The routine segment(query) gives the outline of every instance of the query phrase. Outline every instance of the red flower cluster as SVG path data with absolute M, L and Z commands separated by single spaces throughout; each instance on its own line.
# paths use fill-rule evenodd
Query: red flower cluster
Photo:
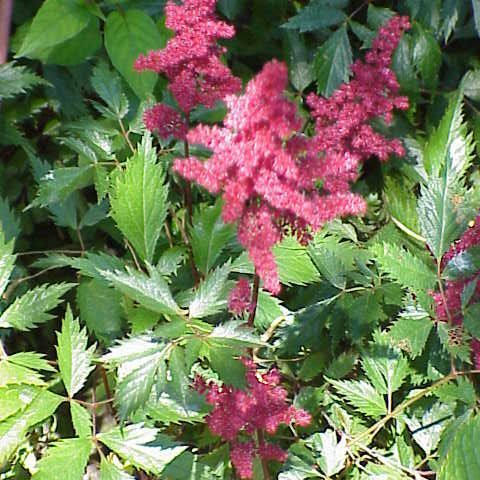
M 185 121 L 177 110 L 165 104 L 158 104 L 153 107 L 145 111 L 143 119 L 147 129 L 153 132 L 157 132 L 160 137 L 166 139 L 171 136 L 178 139 L 185 140 L 188 129 Z
M 408 21 L 403 17 L 394 17 L 381 30 L 365 63 L 357 62 L 353 65 L 354 78 L 348 85 L 344 85 L 329 99 L 321 99 L 312 94 L 308 100 L 316 120 L 316 133 L 314 137 L 307 137 L 301 133 L 305 121 L 299 116 L 296 104 L 286 98 L 284 92 L 288 83 L 287 65 L 274 61 L 266 64 L 260 73 L 249 82 L 242 96 L 231 95 L 225 98 L 229 110 L 222 127 L 199 126 L 189 132 L 187 138 L 189 142 L 204 144 L 213 151 L 212 157 L 204 162 L 194 157 L 175 161 L 174 169 L 186 179 L 197 182 L 213 193 L 223 192 L 224 206 L 222 215 L 226 222 L 239 222 L 238 233 L 239 241 L 248 251 L 258 275 L 262 278 L 265 288 L 275 294 L 281 290 L 272 248 L 287 232 L 296 234 L 302 242 L 309 239 L 310 229 L 317 230 L 326 222 L 336 217 L 361 213 L 365 211 L 364 199 L 350 191 L 350 181 L 357 179 L 359 162 L 374 154 L 385 160 L 390 153 L 404 154 L 398 140 L 388 140 L 372 130 L 368 122 L 379 116 L 390 122 L 393 108 L 407 108 L 407 99 L 397 95 L 398 87 L 394 74 L 389 68 L 392 53 L 398 43 L 402 30 L 408 27 Z M 317 190 L 319 181 L 323 190 Z
M 445 283 L 445 302 L 440 292 L 432 294 L 435 302 L 435 309 L 437 317 L 440 321 L 449 321 L 449 316 L 454 325 L 461 326 L 463 322 L 462 307 L 462 294 L 465 286 L 474 279 L 474 276 L 455 280 L 447 280 Z M 442 259 L 442 270 L 447 264 L 447 263 L 457 255 L 474 246 L 480 245 L 480 215 L 476 218 L 474 226 L 468 229 L 456 244 L 452 245 L 449 250 Z M 476 368 L 480 368 L 480 341 L 473 338 L 472 345 L 473 359 Z M 480 301 L 480 282 L 478 282 L 473 295 L 471 301 Z
M 241 81 L 232 75 L 228 67 L 221 62 L 220 56 L 225 52 L 225 48 L 221 47 L 216 43 L 218 39 L 227 39 L 233 37 L 234 33 L 233 27 L 217 19 L 215 13 L 216 0 L 184 0 L 180 6 L 174 0 L 169 0 L 165 8 L 166 18 L 166 26 L 175 32 L 175 36 L 169 40 L 165 48 L 158 51 L 151 51 L 146 55 L 140 55 L 135 64 L 136 71 L 150 70 L 165 74 L 170 83 L 169 88 L 176 100 L 180 108 L 187 116 L 195 106 L 202 105 L 208 108 L 213 106 L 217 100 L 221 100 L 225 95 L 235 93 L 241 89 Z M 155 128 L 162 136 L 161 117 L 157 115 L 155 119 Z M 168 124 L 171 119 L 168 113 L 163 120 Z M 145 118 L 146 128 L 150 128 L 147 122 L 148 116 L 148 111 Z M 156 113 L 162 113 L 159 109 Z
M 237 283 L 230 293 L 228 303 L 228 307 L 229 311 L 235 315 L 240 315 L 246 312 L 250 311 L 251 303 L 251 299 L 252 293 L 249 281 L 245 278 L 241 278 Z
M 201 379 L 196 379 L 196 390 L 206 394 L 206 401 L 214 407 L 213 411 L 205 418 L 211 431 L 229 442 L 231 446 L 230 454 L 232 463 L 242 479 L 252 478 L 254 457 L 258 455 L 265 460 L 275 460 L 283 462 L 287 459 L 287 453 L 277 445 L 263 441 L 257 445 L 252 441 L 242 442 L 237 438 L 242 432 L 250 436 L 259 430 L 273 435 L 281 424 L 287 425 L 293 422 L 300 426 L 306 426 L 310 424 L 311 418 L 310 414 L 303 410 L 297 409 L 286 402 L 287 396 L 287 391 L 279 385 L 281 378 L 279 373 L 275 368 L 264 374 L 258 373 L 252 360 L 244 358 L 242 361 L 246 368 L 247 389 L 245 391 L 228 386 L 219 386 L 213 383 L 207 384 Z

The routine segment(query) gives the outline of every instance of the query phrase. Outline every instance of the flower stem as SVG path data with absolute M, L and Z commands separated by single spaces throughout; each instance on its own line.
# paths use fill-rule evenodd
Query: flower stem
M 261 462 L 264 480 L 271 480 L 270 471 L 269 473 L 268 465 L 268 461 L 263 458 L 261 458 Z M 259 446 L 264 445 L 265 442 L 264 435 L 263 431 L 261 429 L 257 429 L 257 434 L 258 444 Z
M 250 307 L 250 312 L 248 320 L 248 325 L 249 327 L 253 327 L 257 308 L 259 292 L 260 279 L 257 273 L 255 273 L 254 276 L 254 281 L 253 286 L 252 297 Z

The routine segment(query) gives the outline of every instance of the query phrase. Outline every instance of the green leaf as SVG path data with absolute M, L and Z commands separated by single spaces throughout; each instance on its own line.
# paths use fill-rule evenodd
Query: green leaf
M 0 297 L 4 293 L 7 286 L 11 274 L 14 268 L 16 259 L 16 255 L 13 255 L 14 243 L 14 239 L 7 243 L 3 240 L 3 234 L 0 233 Z
M 8 362 L 30 369 L 35 370 L 41 370 L 53 372 L 56 372 L 55 368 L 52 367 L 44 357 L 46 355 L 40 353 L 34 352 L 19 352 L 15 354 L 8 357 Z
M 474 69 L 476 70 L 471 70 L 466 73 L 462 79 L 461 84 L 462 84 L 465 96 L 473 100 L 478 102 L 480 99 L 480 69 Z
M 133 465 L 149 473 L 160 475 L 165 466 L 188 448 L 184 446 L 176 444 L 166 437 L 158 435 L 158 429 L 144 427 L 142 424 L 134 424 L 123 428 L 117 427 L 108 432 L 99 434 L 97 438 L 109 448 Z
M 246 326 L 244 321 L 240 320 L 230 320 L 215 327 L 213 331 L 207 337 L 209 344 L 235 348 L 253 348 L 260 347 L 265 345 L 254 333 L 252 329 Z
M 316 0 L 305 7 L 296 15 L 290 18 L 287 23 L 283 24 L 282 27 L 288 29 L 298 29 L 302 33 L 330 27 L 339 24 L 346 18 L 346 14 L 342 11 L 329 5 L 333 2 L 322 0 Z
M 0 65 L 0 99 L 8 99 L 25 93 L 29 90 L 37 85 L 46 84 L 47 82 L 32 72 L 31 72 L 24 66 L 17 66 L 14 62 L 11 62 Z
M 405 421 L 415 441 L 424 451 L 428 455 L 435 450 L 441 437 L 443 431 L 450 420 L 453 412 L 450 406 L 437 402 L 427 409 L 421 409 L 421 419 L 414 416 L 404 418 Z
M 442 272 L 444 276 L 450 280 L 455 280 L 466 277 L 470 277 L 480 270 L 480 246 L 474 246 L 466 250 L 460 252 L 449 261 Z
M 78 287 L 77 292 L 77 300 L 81 319 L 86 325 L 89 331 L 93 333 L 98 339 L 107 344 L 110 343 L 121 334 L 123 325 L 123 316 L 121 304 L 122 297 L 120 293 L 109 287 L 107 282 L 95 279 L 83 280 Z
M 154 72 L 145 72 L 140 74 L 134 70 L 133 65 L 140 54 L 146 54 L 151 50 L 160 49 L 163 45 L 163 39 L 152 18 L 142 11 L 134 9 L 129 9 L 123 12 L 114 11 L 109 14 L 105 26 L 105 46 L 112 63 L 125 79 L 134 92 L 142 99 L 152 92 L 158 77 Z
M 40 392 L 26 408 L 26 409 L 8 418 L 4 421 L 0 423 L 0 463 L 4 464 L 15 451 L 25 440 L 26 435 L 29 429 L 35 425 L 43 421 L 55 412 L 56 408 L 63 402 L 63 398 L 48 391 L 42 389 Z
M 480 339 L 480 324 L 479 320 L 480 316 L 480 303 L 477 303 L 470 306 L 465 310 L 464 315 L 464 325 L 468 332 L 475 338 Z
M 13 384 L 26 384 L 42 386 L 44 382 L 38 373 L 26 367 L 12 363 L 7 360 L 0 360 L 0 387 Z
M 345 397 L 345 400 L 353 406 L 357 410 L 364 414 L 375 418 L 383 416 L 387 414 L 387 410 L 384 398 L 382 396 L 371 384 L 363 380 L 357 381 L 344 381 L 328 380 L 334 386 L 338 393 Z
M 8 242 L 19 235 L 21 233 L 20 224 L 18 220 L 10 208 L 10 206 L 6 200 L 0 197 L 0 230 L 3 234 L 5 241 Z M 1 71 L 1 65 L 0 68 Z
M 430 318 L 426 317 L 420 319 L 408 318 L 400 318 L 393 324 L 389 332 L 396 346 L 407 352 L 412 359 L 416 358 L 422 353 L 431 330 L 433 326 L 433 323 Z
M 175 246 L 163 252 L 156 265 L 156 268 L 162 275 L 167 276 L 175 275 L 179 268 L 184 262 L 187 257 L 187 253 L 185 248 L 181 246 Z
M 285 35 L 285 39 L 287 55 L 289 66 L 289 73 L 292 84 L 298 91 L 302 91 L 312 83 L 314 78 L 312 65 L 311 65 L 309 52 L 305 44 L 304 38 L 297 32 L 292 30 L 288 30 Z
M 315 265 L 323 277 L 335 287 L 341 290 L 345 288 L 346 284 L 346 276 L 348 270 L 341 256 L 334 250 L 327 247 L 319 246 L 312 244 L 308 245 L 308 251 Z
M 350 65 L 353 61 L 351 48 L 346 28 L 343 26 L 330 36 L 326 42 L 317 50 L 314 61 L 314 71 L 317 83 L 317 92 L 328 98 L 341 84 L 349 79 Z
M 37 387 L 26 385 L 12 385 L 0 389 L 0 422 L 4 421 L 9 417 L 16 414 L 17 412 L 22 411 L 28 406 L 39 393 L 40 389 Z
M 61 332 L 57 332 L 57 338 L 58 346 L 56 347 L 58 359 L 58 363 L 61 376 L 66 389 L 70 397 L 73 397 L 84 385 L 90 373 L 94 368 L 91 364 L 95 345 L 87 348 L 88 337 L 84 329 L 80 330 L 80 325 L 78 320 L 74 319 L 69 307 L 62 323 L 62 328 Z
M 473 148 L 472 135 L 468 134 L 466 124 L 463 118 L 462 105 L 463 95 L 461 91 L 456 93 L 451 102 L 438 127 L 432 134 L 424 149 L 424 167 L 428 177 L 428 183 L 422 186 L 420 199 L 418 205 L 419 222 L 423 236 L 427 239 L 427 244 L 435 257 L 438 261 L 448 249 L 450 245 L 461 233 L 469 219 L 462 218 L 454 202 L 454 198 L 465 196 L 465 188 L 463 184 L 463 178 L 472 161 L 472 154 Z
M 239 359 L 232 356 L 232 349 L 218 345 L 208 349 L 208 357 L 210 365 L 214 372 L 217 373 L 221 381 L 228 385 L 234 386 L 236 388 L 245 388 L 246 384 L 245 373 L 245 368 L 243 364 Z
M 32 476 L 32 480 L 82 480 L 93 445 L 91 440 L 86 438 L 71 438 L 62 440 L 53 444 L 47 451 L 46 455 L 37 463 L 38 471 Z
M 167 283 L 157 271 L 153 267 L 148 266 L 150 276 L 127 267 L 125 272 L 117 270 L 113 272 L 102 270 L 101 274 L 112 283 L 114 287 L 146 308 L 158 313 L 169 315 L 181 314 L 182 311 L 174 300 Z
M 438 82 L 438 74 L 442 61 L 442 53 L 433 33 L 427 30 L 423 29 L 420 23 L 415 23 L 413 34 L 413 58 L 414 64 L 420 73 L 427 87 L 432 91 L 434 91 Z
M 153 260 L 156 245 L 161 232 L 168 208 L 167 198 L 168 194 L 168 187 L 165 183 L 165 172 L 161 164 L 156 162 L 157 154 L 152 145 L 152 139 L 151 135 L 145 135 L 139 148 L 132 158 L 128 160 L 125 171 L 116 176 L 110 198 L 112 211 L 111 215 L 124 235 L 131 243 L 142 259 L 149 262 Z
M 51 285 L 44 284 L 34 288 L 15 300 L 3 313 L 0 317 L 0 328 L 14 328 L 18 330 L 25 331 L 37 327 L 39 324 L 44 323 L 55 316 L 47 312 L 57 307 L 62 301 L 60 297 L 73 287 L 75 284 L 65 284 L 64 283 Z
M 189 318 L 203 318 L 217 313 L 225 309 L 227 305 L 227 299 L 229 288 L 227 281 L 231 268 L 230 262 L 212 271 L 200 284 L 194 292 L 193 297 L 189 304 Z
M 80 167 L 67 167 L 51 170 L 40 179 L 39 187 L 37 195 L 31 205 L 34 206 L 45 206 L 65 201 L 69 195 L 75 191 L 91 184 L 92 182 L 92 165 L 87 165 Z
M 193 225 L 190 231 L 190 241 L 196 266 L 202 273 L 207 274 L 214 264 L 221 252 L 234 237 L 235 233 L 235 227 L 230 224 L 224 224 L 221 218 L 221 203 L 219 202 L 207 208 L 202 208 L 195 213 L 193 219 Z
M 84 29 L 89 23 L 91 16 L 87 9 L 83 6 L 76 2 L 66 2 L 62 0 L 45 0 L 35 16 L 21 47 L 16 56 L 19 57 L 26 56 L 35 58 L 47 48 L 63 43 L 73 37 Z M 54 24 L 55 28 L 51 28 Z
M 109 68 L 105 62 L 101 61 L 97 65 L 93 70 L 91 81 L 92 87 L 118 119 L 122 119 L 128 112 L 128 101 L 125 94 L 122 91 L 121 79 L 118 74 L 109 69 Z
M 329 477 L 338 473 L 343 469 L 347 458 L 347 451 L 346 438 L 344 435 L 337 443 L 337 436 L 335 431 L 329 429 L 321 433 L 316 433 L 307 439 L 307 444 L 310 444 L 315 451 L 321 454 L 321 455 L 317 462 L 324 473 Z
M 135 480 L 132 476 L 122 470 L 110 460 L 104 457 L 103 457 L 101 461 L 100 468 L 100 480 Z
M 73 426 L 78 437 L 83 438 L 87 438 L 91 437 L 92 433 L 92 422 L 91 415 L 88 410 L 76 402 L 71 400 L 70 407 Z
M 403 286 L 411 289 L 416 292 L 423 292 L 434 288 L 436 281 L 436 276 L 432 269 L 419 258 L 408 251 L 397 245 L 386 242 L 374 244 L 370 249 L 380 267 L 380 270 L 388 275 Z

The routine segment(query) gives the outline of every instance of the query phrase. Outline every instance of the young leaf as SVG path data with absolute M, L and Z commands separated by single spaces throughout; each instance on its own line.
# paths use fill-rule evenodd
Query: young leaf
M 150 16 L 138 9 L 129 9 L 124 12 L 113 11 L 108 15 L 105 27 L 105 47 L 112 63 L 125 79 L 137 96 L 143 99 L 152 92 L 157 80 L 156 74 L 151 72 L 137 73 L 132 67 L 139 54 L 145 54 L 151 50 L 161 48 L 164 42 L 159 30 Z
M 77 292 L 77 300 L 81 319 L 86 325 L 89 331 L 93 333 L 98 339 L 107 344 L 110 343 L 121 334 L 123 323 L 123 314 L 121 304 L 122 297 L 120 293 L 109 287 L 105 281 L 94 279 L 82 281 L 78 287 Z
M 334 386 L 338 393 L 345 397 L 345 400 L 349 403 L 356 409 L 368 416 L 376 418 L 387 414 L 387 410 L 384 399 L 376 389 L 369 383 L 363 380 L 357 381 L 344 381 L 328 380 Z
M 82 480 L 84 473 L 93 445 L 91 440 L 86 438 L 71 438 L 61 440 L 48 449 L 46 455 L 40 459 L 37 465 L 38 469 L 32 477 L 32 480 Z
M 146 308 L 155 312 L 169 315 L 181 314 L 182 311 L 174 300 L 171 292 L 167 283 L 157 271 L 153 267 L 149 267 L 150 277 L 139 271 L 127 267 L 126 272 L 122 271 L 118 271 L 113 272 L 102 270 L 101 273 L 105 279 L 109 280 L 114 287 Z
M 221 218 L 221 203 L 219 202 L 213 206 L 202 209 L 196 212 L 193 218 L 193 225 L 190 231 L 190 240 L 195 262 L 200 271 L 207 274 L 214 264 L 220 254 L 225 247 L 234 237 L 235 227 L 230 224 L 224 224 Z
M 156 475 L 160 475 L 165 466 L 187 449 L 187 446 L 178 445 L 173 442 L 167 437 L 158 435 L 158 430 L 154 428 L 149 428 L 145 427 L 141 424 L 134 424 L 123 428 L 117 427 L 108 432 L 102 433 L 97 436 L 98 440 L 105 444 L 106 446 L 133 465 L 147 472 Z
M 35 86 L 41 84 L 46 84 L 47 82 L 32 72 L 31 72 L 24 66 L 17 66 L 14 62 L 11 62 L 0 65 L 0 99 L 8 99 L 27 92 L 29 90 Z
M 351 47 L 346 28 L 341 27 L 332 35 L 328 39 L 317 51 L 314 61 L 314 71 L 317 82 L 317 92 L 328 98 L 340 84 L 347 81 L 349 77 L 350 65 L 353 60 Z
M 122 470 L 115 464 L 107 458 L 103 457 L 101 461 L 100 468 L 100 480 L 134 480 L 134 477 Z
M 168 187 L 165 183 L 165 172 L 161 164 L 157 163 L 157 154 L 152 144 L 151 136 L 145 135 L 137 152 L 128 160 L 125 171 L 116 176 L 110 197 L 112 211 L 111 215 L 124 235 L 131 243 L 143 260 L 152 262 L 156 245 L 161 232 L 168 208 L 167 198 L 168 194 Z
M 48 285 L 44 284 L 34 288 L 15 300 L 3 313 L 0 317 L 0 328 L 13 328 L 24 331 L 37 327 L 40 324 L 49 320 L 54 317 L 47 312 L 58 306 L 62 301 L 60 297 L 73 287 L 75 284 L 60 284 Z
M 380 269 L 403 286 L 411 289 L 417 292 L 427 291 L 434 288 L 436 281 L 436 277 L 432 269 L 427 265 L 418 257 L 397 245 L 385 242 L 382 244 L 375 244 L 371 247 L 371 251 L 379 265 Z
M 56 347 L 58 359 L 58 363 L 61 376 L 69 397 L 73 397 L 84 385 L 89 374 L 94 368 L 91 364 L 95 345 L 87 348 L 88 337 L 84 329 L 80 330 L 80 325 L 77 319 L 74 320 L 70 308 L 68 308 L 64 319 L 62 323 L 62 328 L 61 332 L 57 332 L 57 338 L 58 346 Z
M 227 304 L 228 285 L 227 281 L 231 268 L 230 263 L 227 263 L 211 272 L 195 291 L 192 299 L 189 305 L 189 318 L 203 318 L 217 313 L 223 310 Z
M 70 407 L 73 426 L 78 437 L 83 438 L 87 438 L 91 437 L 92 433 L 92 421 L 90 412 L 84 407 L 74 401 L 70 401 Z

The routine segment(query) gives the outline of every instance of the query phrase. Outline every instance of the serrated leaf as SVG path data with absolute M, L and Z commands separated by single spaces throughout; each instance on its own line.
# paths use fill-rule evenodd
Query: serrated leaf
M 464 315 L 464 325 L 467 331 L 475 338 L 480 339 L 480 324 L 479 320 L 480 316 L 480 303 L 477 303 L 470 306 L 465 310 Z
M 329 429 L 321 433 L 316 433 L 307 439 L 307 443 L 311 445 L 314 450 L 321 455 L 317 462 L 324 473 L 329 477 L 338 473 L 343 469 L 347 458 L 347 450 L 346 437 L 342 436 L 339 442 L 335 431 Z
M 28 406 L 39 393 L 40 389 L 37 387 L 26 385 L 10 385 L 7 387 L 0 388 L 0 422 L 4 421 L 9 417 L 16 414 L 17 412 L 22 411 Z
M 348 270 L 340 255 L 338 255 L 336 251 L 327 247 L 318 246 L 311 244 L 308 247 L 308 251 L 314 263 L 323 277 L 335 287 L 341 290 L 345 288 L 346 284 L 346 275 Z
M 302 33 L 325 28 L 333 26 L 338 24 L 345 20 L 346 15 L 343 11 L 333 7 L 330 2 L 322 0 L 317 0 L 304 7 L 298 14 L 288 20 L 288 22 L 282 25 L 283 28 L 292 29 L 298 29 Z
M 47 48 L 55 46 L 70 39 L 87 27 L 90 20 L 90 14 L 86 8 L 76 2 L 67 2 L 60 0 L 45 0 L 36 14 L 23 42 L 21 47 L 16 56 L 19 57 L 25 56 L 36 58 L 38 54 Z M 53 24 L 57 28 L 51 28 Z
M 368 378 L 379 393 L 391 395 L 400 388 L 409 372 L 408 362 L 398 350 L 384 344 L 374 344 L 367 355 L 363 355 L 362 366 Z
M 240 320 L 230 320 L 215 327 L 213 331 L 206 337 L 209 343 L 220 346 L 225 346 L 235 348 L 257 348 L 255 347 L 266 346 L 254 333 L 252 329 L 246 326 L 244 321 Z
M 105 46 L 112 63 L 121 74 L 138 97 L 142 99 L 152 92 L 157 80 L 156 74 L 152 72 L 137 73 L 132 66 L 139 55 L 162 47 L 163 39 L 153 20 L 145 12 L 135 9 L 129 9 L 122 13 L 114 11 L 109 14 L 105 25 Z
M 3 235 L 0 235 L 0 296 L 3 295 L 8 284 L 9 279 L 14 267 L 16 259 L 16 255 L 13 255 L 14 239 L 7 243 L 3 239 Z
M 29 70 L 24 66 L 15 65 L 14 61 L 0 65 L 0 99 L 8 99 L 25 93 L 36 85 L 47 84 L 47 82 Z
M 91 415 L 87 409 L 81 405 L 74 401 L 70 401 L 70 408 L 73 426 L 78 437 L 83 438 L 87 438 L 91 437 L 92 433 L 92 422 Z
M 221 205 L 218 201 L 214 206 L 203 208 L 195 213 L 190 231 L 190 240 L 196 267 L 205 274 L 211 269 L 220 254 L 225 247 L 234 237 L 235 228 L 230 224 L 223 223 L 221 216 Z
M 431 330 L 433 326 L 433 323 L 430 318 L 426 317 L 421 319 L 403 318 L 398 319 L 392 326 L 389 333 L 396 345 L 407 352 L 412 359 L 416 358 L 422 353 Z
M 33 206 L 45 206 L 63 202 L 75 191 L 91 184 L 92 182 L 92 165 L 88 165 L 80 167 L 70 167 L 58 168 L 50 171 L 41 177 L 37 196 L 32 203 Z
M 228 385 L 234 386 L 236 388 L 244 389 L 246 385 L 245 372 L 245 367 L 239 359 L 233 357 L 231 348 L 223 347 L 219 345 L 208 348 L 208 357 L 210 365 L 214 372 L 217 373 L 221 381 Z
M 121 457 L 130 462 L 135 466 L 149 473 L 160 475 L 165 466 L 188 448 L 184 446 L 176 444 L 166 437 L 158 435 L 158 429 L 144 427 L 142 424 L 133 424 L 121 429 L 117 427 L 108 432 L 102 433 L 97 436 L 98 440 L 103 443 Z
M 350 65 L 353 60 L 351 47 L 346 28 L 343 26 L 330 36 L 326 42 L 317 50 L 314 61 L 314 72 L 317 82 L 317 92 L 328 98 L 341 84 L 349 79 Z
M 24 366 L 9 362 L 6 358 L 5 360 L 0 360 L 0 387 L 4 387 L 13 384 L 25 384 L 43 386 L 44 382 L 38 373 Z
M 47 451 L 46 455 L 40 459 L 37 465 L 38 469 L 32 477 L 32 480 L 82 480 L 93 445 L 91 440 L 86 438 L 71 438 L 55 442 Z
M 145 135 L 136 153 L 127 162 L 125 171 L 116 176 L 110 196 L 111 208 L 111 215 L 124 235 L 128 239 L 142 259 L 148 262 L 153 260 L 156 244 L 161 232 L 168 208 L 167 198 L 168 194 L 168 187 L 165 183 L 165 172 L 161 164 L 157 163 L 157 154 L 155 149 L 152 145 L 152 139 L 151 135 Z
M 418 207 L 419 221 L 423 237 L 427 238 L 427 243 L 436 259 L 439 260 L 452 243 L 460 234 L 468 220 L 460 215 L 454 199 L 465 195 L 465 188 L 463 184 L 463 178 L 471 163 L 473 147 L 471 134 L 468 133 L 462 110 L 463 94 L 460 90 L 453 97 L 437 129 L 433 132 L 424 148 L 424 160 L 423 165 L 428 176 L 428 183 L 422 186 Z
M 96 92 L 108 106 L 118 119 L 122 119 L 128 112 L 128 101 L 122 90 L 121 80 L 119 76 L 109 68 L 105 62 L 99 62 L 93 70 L 91 78 L 91 82 L 92 86 Z
M 405 421 L 415 441 L 424 451 L 428 455 L 435 450 L 441 437 L 442 432 L 450 420 L 453 412 L 450 406 L 437 402 L 427 409 L 422 411 L 422 418 L 416 418 L 415 416 L 409 417 L 405 417 Z
M 312 83 L 314 78 L 312 65 L 311 64 L 309 51 L 306 46 L 304 39 L 299 33 L 289 29 L 286 33 L 285 38 L 286 47 L 289 66 L 289 73 L 292 84 L 297 90 L 302 91 Z
M 61 332 L 57 332 L 57 340 L 58 346 L 56 347 L 58 359 L 59 370 L 66 389 L 70 397 L 73 397 L 84 385 L 90 373 L 95 368 L 91 365 L 95 344 L 87 348 L 88 337 L 84 329 L 80 330 L 80 325 L 77 319 L 74 320 L 70 308 L 68 308 L 64 319 L 62 323 L 62 328 Z
M 35 370 L 40 370 L 54 372 L 56 371 L 54 367 L 52 367 L 44 357 L 45 355 L 40 353 L 34 352 L 19 352 L 8 357 L 8 362 L 30 369 Z
M 413 36 L 413 59 L 414 63 L 426 85 L 431 90 L 435 90 L 438 80 L 438 74 L 442 61 L 442 53 L 433 33 L 423 28 L 420 23 L 416 23 L 414 27 Z
M 108 212 L 108 202 L 102 201 L 101 203 L 95 204 L 90 205 L 88 209 L 83 216 L 80 222 L 79 227 L 81 229 L 85 227 L 92 226 L 97 224 L 103 220 L 107 218 Z
M 175 246 L 163 252 L 158 261 L 156 265 L 156 268 L 162 275 L 167 276 L 175 275 L 180 267 L 184 262 L 187 257 L 187 252 L 185 248 L 180 246 Z
M 383 416 L 387 414 L 387 410 L 384 398 L 376 390 L 371 384 L 363 380 L 357 381 L 344 381 L 328 380 L 334 386 L 338 393 L 345 397 L 345 400 L 353 406 L 357 410 L 364 414 L 375 418 Z
M 6 243 L 7 243 L 16 237 L 21 233 L 20 224 L 14 213 L 12 211 L 8 202 L 4 199 L 0 197 L 0 229 L 3 234 Z M 0 79 L 0 86 L 1 84 L 1 77 Z M 1 71 L 2 66 L 0 66 Z M 0 95 L 1 98 L 1 92 Z
M 227 305 L 227 299 L 229 288 L 227 280 L 231 270 L 231 263 L 227 263 L 222 266 L 215 269 L 203 280 L 194 292 L 193 297 L 189 304 L 189 317 L 200 319 L 217 313 L 225 309 Z
M 386 273 L 393 279 L 403 286 L 411 289 L 417 292 L 427 291 L 434 288 L 436 281 L 436 276 L 432 269 L 419 258 L 408 251 L 397 245 L 385 242 L 381 244 L 374 244 L 370 249 L 380 267 L 381 271 Z
M 77 300 L 81 319 L 86 325 L 89 331 L 94 333 L 95 337 L 104 343 L 109 344 L 122 333 L 123 317 L 121 303 L 122 297 L 120 293 L 109 287 L 106 282 L 96 279 L 82 281 L 78 287 L 77 292 Z
M 150 277 L 136 270 L 127 267 L 126 272 L 117 270 L 113 272 L 101 270 L 101 274 L 117 289 L 124 294 L 136 301 L 142 306 L 155 312 L 169 315 L 182 314 L 181 310 L 173 298 L 172 294 L 167 283 L 157 271 L 153 267 L 149 267 Z
M 62 402 L 63 398 L 48 391 L 42 389 L 40 392 L 24 410 L 0 423 L 0 463 L 5 463 L 15 451 L 19 445 L 25 441 L 26 434 L 31 427 L 44 420 L 54 413 L 57 408 Z
M 104 457 L 101 459 L 100 470 L 100 480 L 134 480 L 134 477 L 133 477 L 121 469 L 111 461 Z
M 75 285 L 73 284 L 60 284 L 48 285 L 44 284 L 34 288 L 15 300 L 0 316 L 0 328 L 14 328 L 18 330 L 25 331 L 36 327 L 40 324 L 50 320 L 54 316 L 46 312 L 55 308 L 62 302 L 61 297 L 63 295 Z

